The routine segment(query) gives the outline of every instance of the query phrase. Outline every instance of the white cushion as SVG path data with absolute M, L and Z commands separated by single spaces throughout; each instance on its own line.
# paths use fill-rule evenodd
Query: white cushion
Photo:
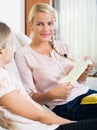
M 8 63 L 6 66 L 6 67 L 12 74 L 13 72 L 13 76 L 14 74 L 18 80 L 21 81 L 20 77 L 17 66 L 16 65 L 14 58 L 9 65 Z
M 22 46 L 28 45 L 31 41 L 31 39 L 26 35 L 22 33 L 14 33 L 14 52 L 15 52 Z M 6 65 L 7 69 L 10 71 L 21 81 L 20 77 L 17 66 L 16 65 L 14 58 L 13 59 L 10 64 Z
M 14 38 L 14 52 L 16 52 L 21 46 L 17 38 L 16 37 L 15 33 L 13 34 Z
M 18 32 L 15 32 L 15 35 L 17 39 L 20 44 L 20 46 L 24 46 L 29 44 L 30 42 L 31 44 L 31 39 L 26 35 L 22 33 Z
M 5 129 L 0 126 L 0 130 L 8 130 L 6 129 Z

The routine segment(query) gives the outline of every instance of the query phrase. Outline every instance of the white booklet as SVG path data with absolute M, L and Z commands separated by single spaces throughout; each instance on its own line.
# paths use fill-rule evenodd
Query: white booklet
M 77 81 L 80 76 L 85 70 L 89 64 L 92 64 L 91 60 L 85 60 L 83 57 L 80 61 L 76 62 L 75 66 L 74 67 L 70 72 L 68 75 L 61 79 L 60 83 L 63 83 L 70 82 L 70 84 L 72 84 L 76 81 Z

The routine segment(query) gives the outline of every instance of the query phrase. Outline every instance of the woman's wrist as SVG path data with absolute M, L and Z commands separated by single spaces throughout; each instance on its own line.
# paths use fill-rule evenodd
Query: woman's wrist
M 78 82 L 81 84 L 85 84 L 86 82 L 86 80 L 80 80 L 79 78 Z
M 87 70 L 85 70 L 84 73 L 88 75 L 90 72 Z
M 55 89 L 51 89 L 51 90 L 47 92 L 47 96 L 52 100 L 57 99 L 58 95 L 56 94 Z
M 53 91 L 51 90 L 47 92 L 46 95 L 50 100 L 54 100 L 55 99 L 54 96 Z

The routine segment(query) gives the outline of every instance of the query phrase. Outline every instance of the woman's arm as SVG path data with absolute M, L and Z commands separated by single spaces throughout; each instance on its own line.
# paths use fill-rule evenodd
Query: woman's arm
M 65 119 L 64 119 L 47 110 L 45 108 L 38 104 L 37 103 L 33 104 L 22 97 L 21 96 L 18 92 L 18 91 L 15 90 L 15 91 L 10 92 L 5 95 L 2 97 L 0 99 L 1 104 L 4 106 L 10 111 L 15 114 L 22 116 L 26 118 L 31 119 L 35 121 L 38 121 L 45 124 L 62 124 L 69 123 L 72 121 Z
M 47 92 L 43 93 L 35 93 L 32 95 L 32 99 L 33 99 L 37 102 L 42 105 L 45 104 L 50 101 L 57 99 L 66 99 L 69 95 L 71 92 L 72 87 L 73 89 L 73 85 L 69 85 L 68 87 L 68 83 L 64 83 L 66 84 L 60 84 L 54 88 Z
M 86 81 L 89 74 L 90 73 L 92 72 L 94 65 L 93 64 L 89 64 L 86 69 L 79 78 L 78 81 L 81 83 Z

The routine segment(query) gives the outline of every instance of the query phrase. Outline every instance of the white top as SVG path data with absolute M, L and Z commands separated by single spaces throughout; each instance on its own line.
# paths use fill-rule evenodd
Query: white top
M 24 97 L 25 99 L 30 101 L 32 104 L 38 106 L 36 107 L 40 107 L 40 105 L 39 105 L 30 98 L 30 97 L 25 90 L 25 89 L 20 82 L 18 82 L 16 78 L 9 72 L 4 68 L 0 68 L 0 97 L 1 97 L 10 92 L 16 89 L 19 91 L 20 95 Z M 4 106 L 0 106 L 0 111 L 4 113 L 5 118 L 12 120 L 14 124 L 15 123 L 17 127 L 18 125 L 18 130 L 28 130 L 26 129 L 31 130 L 53 130 L 59 126 L 60 125 L 48 125 L 40 123 L 41 122 L 31 120 L 17 115 L 11 112 L 6 108 Z
M 74 66 L 75 63 L 72 61 L 62 56 L 61 56 L 53 49 L 50 54 L 51 56 L 52 57 L 45 56 L 47 55 L 43 55 L 39 53 L 38 53 L 29 46 L 27 46 L 20 48 L 20 49 L 16 54 L 15 58 L 17 66 L 19 70 L 22 81 L 29 95 L 32 96 L 33 93 L 38 92 L 46 92 L 51 89 L 58 85 L 60 82 L 60 80 L 68 74 Z M 83 83 L 74 82 L 74 86 L 69 97 L 65 100 L 59 99 L 61 100 L 55 100 L 51 101 L 47 104 L 49 107 L 51 109 L 55 107 L 57 105 L 66 103 L 72 100 L 78 96 L 85 93 L 89 90 L 89 89 L 90 88 Z M 56 44 L 61 51 L 63 51 L 63 54 L 67 53 L 68 57 L 72 58 L 72 56 L 68 47 L 64 42 L 57 41 Z

